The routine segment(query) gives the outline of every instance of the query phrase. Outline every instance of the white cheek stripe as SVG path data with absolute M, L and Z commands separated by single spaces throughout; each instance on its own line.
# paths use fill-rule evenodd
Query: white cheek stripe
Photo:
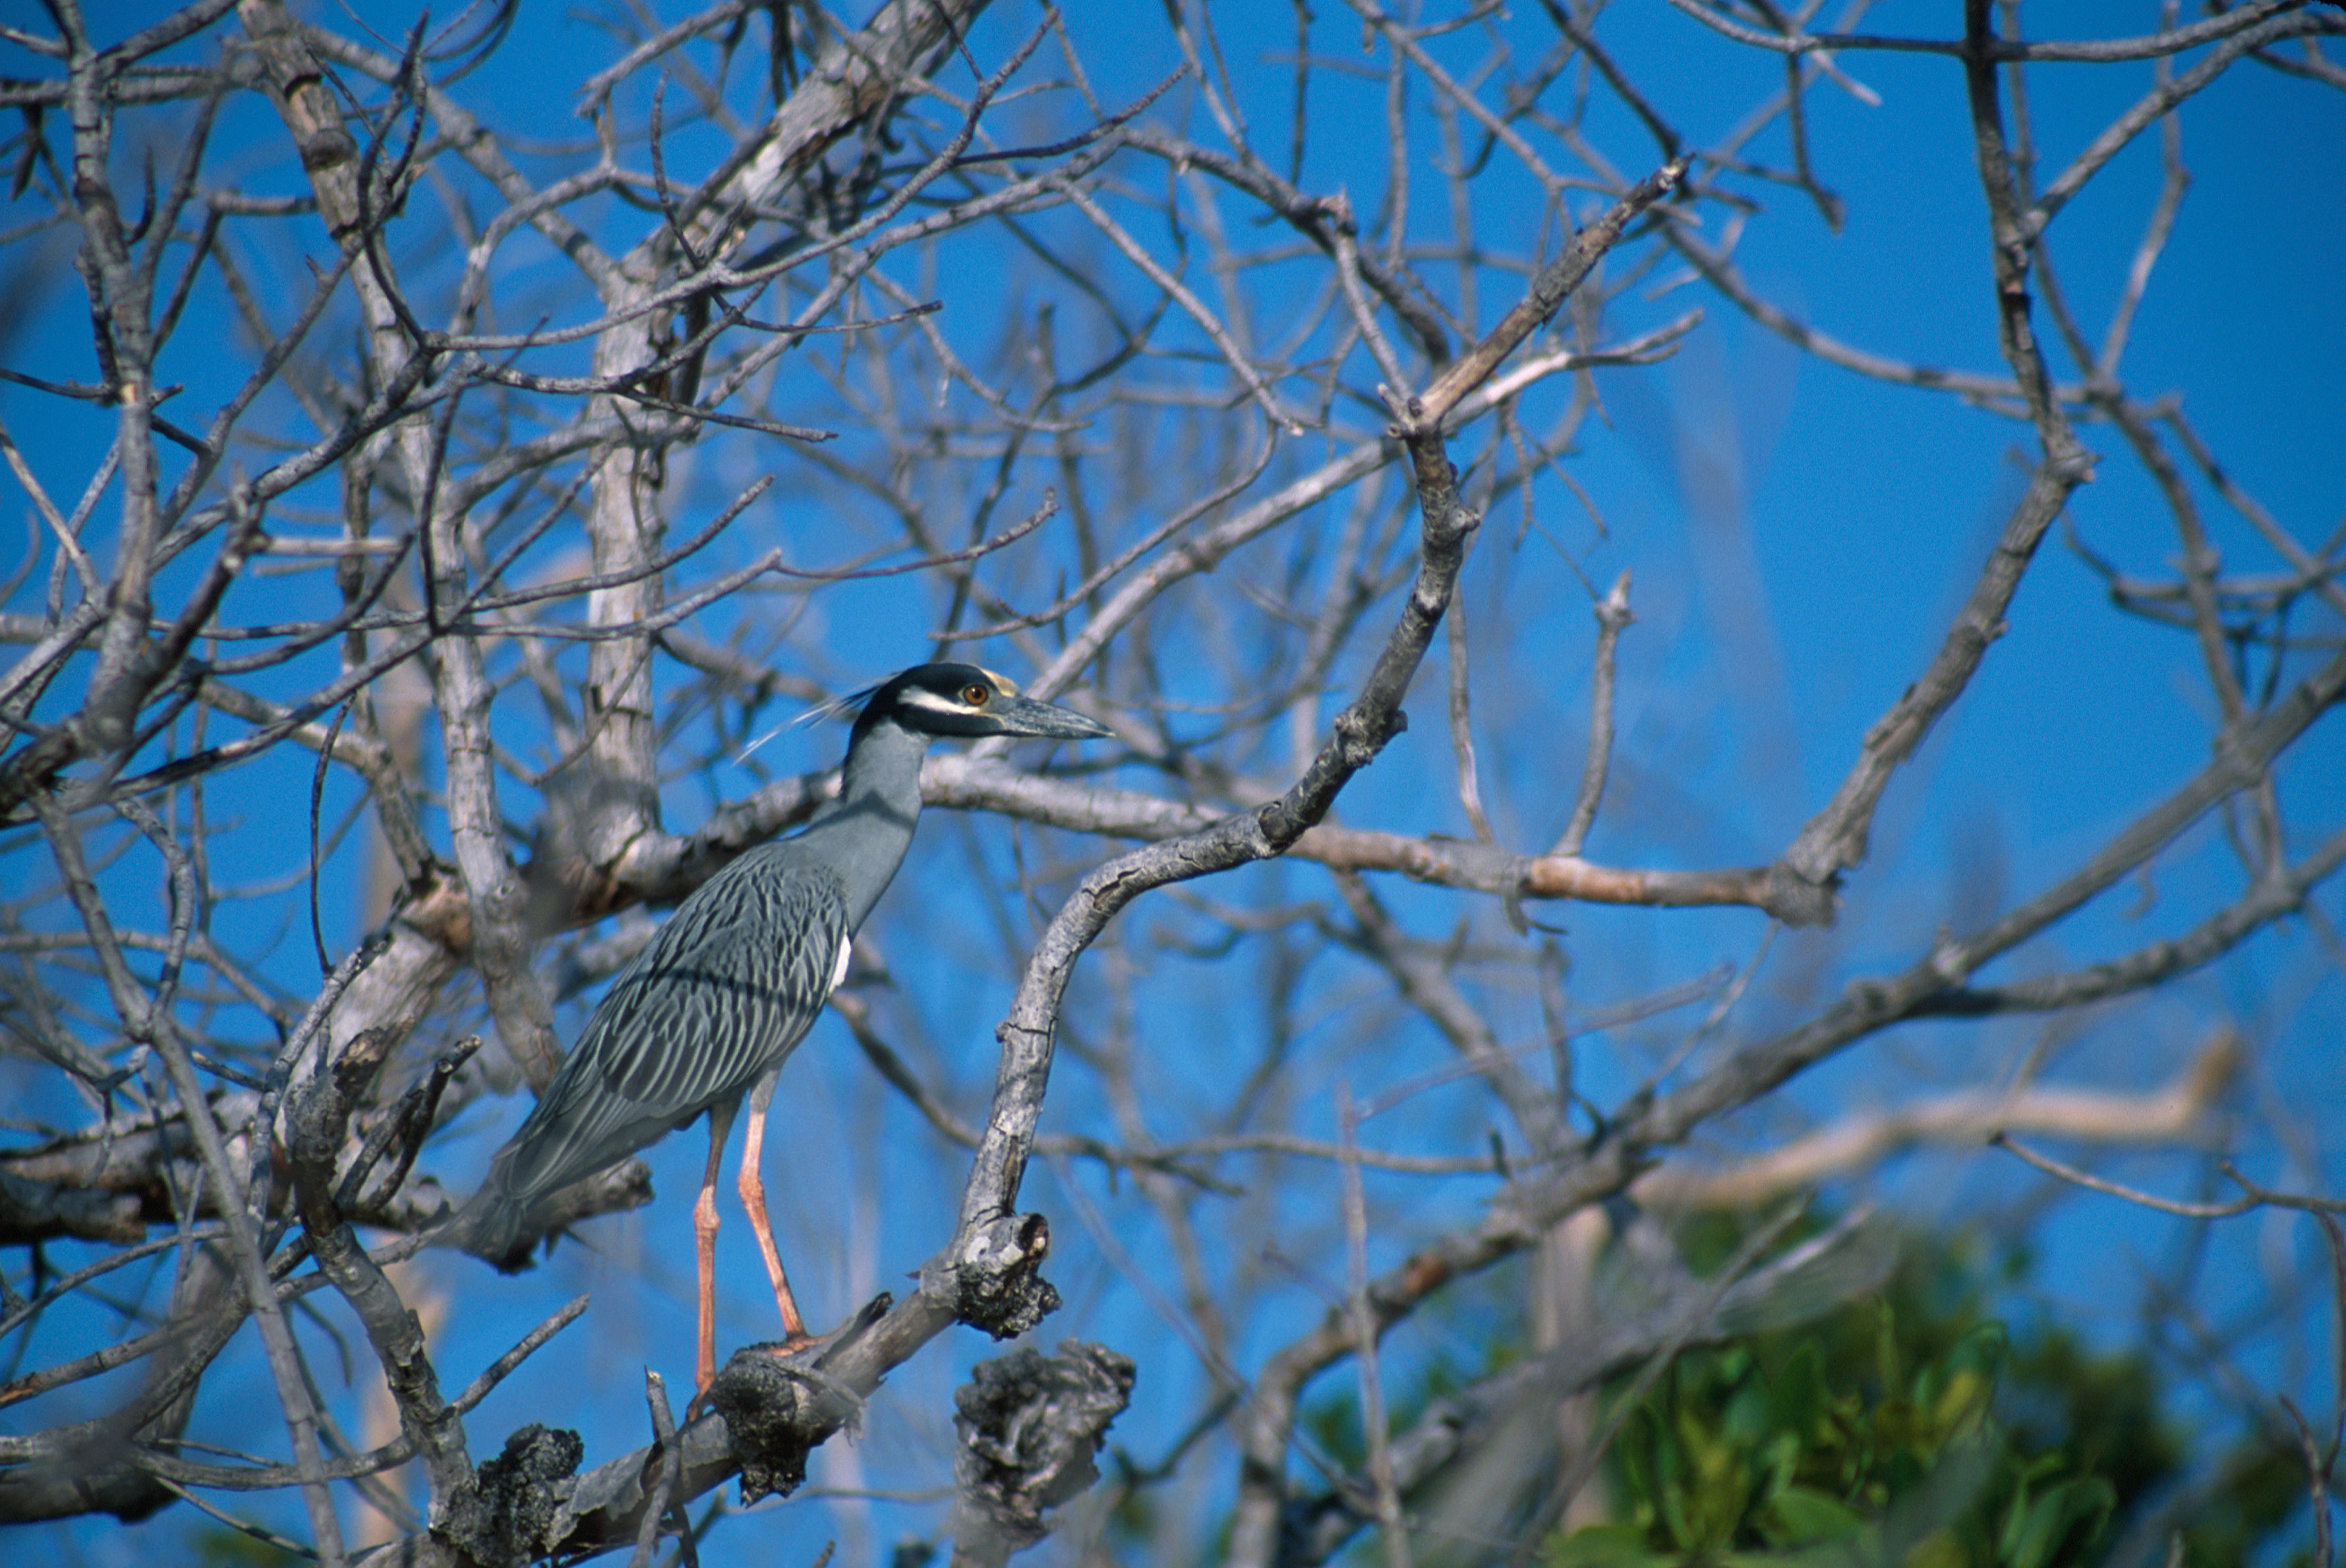
M 971 711 L 968 707 L 940 697 L 933 693 L 916 687 L 910 687 L 902 694 L 900 699 L 906 706 L 941 714 L 964 715 Z

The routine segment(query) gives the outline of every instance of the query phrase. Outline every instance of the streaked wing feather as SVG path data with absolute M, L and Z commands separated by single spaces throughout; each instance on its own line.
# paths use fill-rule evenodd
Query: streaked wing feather
M 741 858 L 688 899 L 603 999 L 562 1070 L 515 1139 L 506 1189 L 525 1203 L 606 1166 L 691 1120 L 709 1105 L 741 1094 L 786 1057 L 821 1013 L 848 930 L 844 890 L 835 872 L 790 862 L 770 848 Z

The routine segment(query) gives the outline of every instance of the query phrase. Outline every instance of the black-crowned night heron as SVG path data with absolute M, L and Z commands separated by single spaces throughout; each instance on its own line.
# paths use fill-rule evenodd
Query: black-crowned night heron
M 918 776 L 927 747 L 938 738 L 1108 738 L 1113 732 L 1080 714 L 1020 696 L 1012 681 L 975 666 L 944 662 L 907 669 L 867 692 L 846 753 L 841 793 L 795 835 L 749 850 L 693 893 L 607 992 L 553 1082 L 517 1133 L 495 1156 L 484 1186 L 434 1238 L 515 1268 L 539 1229 L 537 1209 L 561 1187 L 602 1170 L 705 1114 L 709 1117 L 709 1153 L 695 1211 L 699 1296 L 698 1381 L 705 1392 L 714 1374 L 713 1258 L 718 1221 L 714 1194 L 722 1146 L 746 1094 L 750 1109 L 738 1187 L 769 1272 L 789 1343 L 810 1341 L 770 1232 L 760 1170 L 765 1119 L 779 1071 L 846 972 L 853 936 L 892 880 L 911 842 L 922 804 Z

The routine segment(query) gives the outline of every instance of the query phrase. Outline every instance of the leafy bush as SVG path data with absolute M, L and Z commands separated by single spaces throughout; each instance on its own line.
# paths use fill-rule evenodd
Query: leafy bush
M 2115 1512 L 2118 1496 L 2106 1479 L 2076 1471 L 2066 1452 L 2025 1451 L 1995 1419 L 1992 1408 L 2011 1353 L 2002 1324 L 1980 1322 L 1941 1356 L 1917 1361 L 1900 1339 L 1895 1308 L 1885 1301 L 1874 1310 L 1876 1367 L 1859 1377 L 1827 1336 L 1790 1333 L 1685 1355 L 1627 1419 L 1611 1455 L 1623 1520 L 1554 1541 L 1546 1560 L 1556 1568 L 1699 1560 L 1724 1563 L 1774 1561 L 1798 1550 L 1831 1546 L 1861 1561 L 1941 1568 L 2045 1568 L 2085 1561 Z

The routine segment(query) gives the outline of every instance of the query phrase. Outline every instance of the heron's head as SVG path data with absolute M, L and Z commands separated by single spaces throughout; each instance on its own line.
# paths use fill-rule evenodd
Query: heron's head
M 1112 730 L 1071 709 L 1025 697 L 1009 677 L 974 665 L 950 662 L 922 665 L 901 672 L 872 689 L 855 724 L 857 737 L 883 721 L 930 738 L 976 738 L 995 736 L 1071 739 L 1113 738 Z

